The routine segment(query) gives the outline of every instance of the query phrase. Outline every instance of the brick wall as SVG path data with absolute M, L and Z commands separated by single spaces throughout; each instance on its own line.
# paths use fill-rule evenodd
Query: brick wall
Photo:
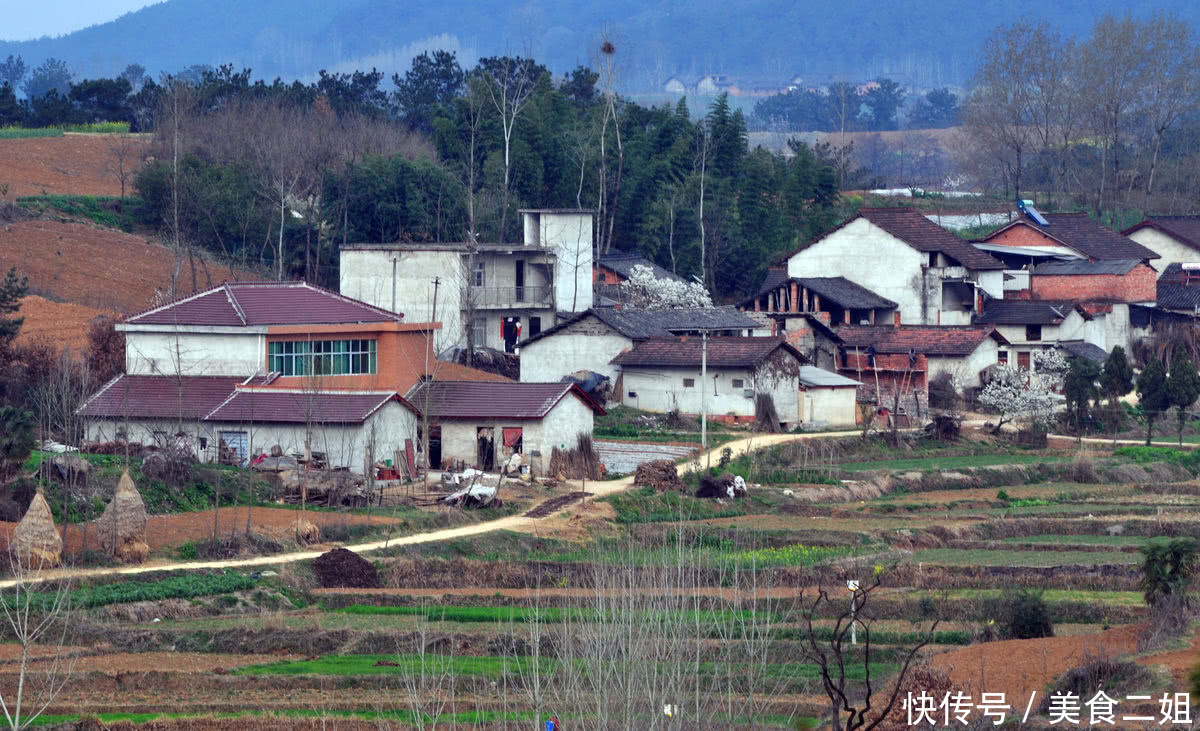
M 1027 225 L 1015 225 L 999 234 L 986 240 L 990 244 L 1013 246 L 1063 246 L 1060 242 L 1053 240 Z
M 1094 299 L 1114 299 L 1124 302 L 1153 302 L 1156 297 L 1156 275 L 1152 267 L 1140 263 L 1125 275 L 1064 275 L 1058 276 L 1032 275 L 1032 290 L 1034 299 L 1078 301 Z

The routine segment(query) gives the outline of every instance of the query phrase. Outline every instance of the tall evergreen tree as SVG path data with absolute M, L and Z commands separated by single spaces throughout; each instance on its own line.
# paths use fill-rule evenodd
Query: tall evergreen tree
M 1137 393 L 1147 427 L 1145 444 L 1150 447 L 1153 431 L 1154 421 L 1171 405 L 1167 385 L 1167 375 L 1161 362 L 1156 358 L 1151 358 L 1137 380 Z
M 1187 411 L 1200 395 L 1200 376 L 1195 365 L 1184 350 L 1180 349 L 1175 353 L 1167 380 L 1167 388 L 1170 404 L 1176 408 L 1177 414 L 1177 433 L 1179 444 L 1182 447 L 1182 433 L 1187 416 Z

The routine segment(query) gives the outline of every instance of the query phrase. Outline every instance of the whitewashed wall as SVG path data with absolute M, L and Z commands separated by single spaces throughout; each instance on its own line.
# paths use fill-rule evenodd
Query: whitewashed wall
M 853 426 L 856 421 L 856 387 L 823 387 L 811 386 L 804 389 L 801 393 L 803 400 L 804 425 L 809 427 L 828 426 Z
M 520 380 L 524 382 L 558 382 L 562 377 L 580 370 L 588 370 L 607 375 L 615 385 L 619 369 L 609 362 L 622 352 L 633 347 L 633 341 L 613 330 L 592 315 L 581 321 L 523 347 L 520 354 Z
M 999 345 L 995 339 L 989 337 L 982 342 L 971 354 L 965 357 L 928 357 L 928 378 L 931 382 L 941 371 L 956 374 L 960 377 L 964 386 L 970 388 L 981 386 L 980 372 L 985 368 L 998 362 Z M 1010 363 L 1015 365 L 1015 356 L 1010 356 Z M 1024 333 L 1022 328 L 1022 338 Z
M 621 400 L 625 405 L 657 413 L 667 413 L 677 408 L 684 414 L 700 414 L 702 409 L 701 387 L 707 385 L 705 397 L 708 414 L 722 415 L 730 413 L 741 416 L 753 416 L 755 412 L 755 399 L 743 396 L 743 389 L 754 389 L 753 372 L 749 369 L 708 369 L 707 384 L 702 383 L 700 368 L 652 368 L 622 367 L 623 389 Z M 683 386 L 683 378 L 694 378 L 695 386 L 689 389 Z M 745 387 L 735 389 L 732 385 L 732 379 L 742 379 Z M 630 392 L 638 393 L 636 398 L 630 397 Z M 714 396 L 714 378 L 716 387 Z
M 435 333 L 435 351 L 440 353 L 448 348 L 465 343 L 461 311 L 461 292 L 464 284 L 460 251 L 400 251 L 347 249 L 341 251 L 339 267 L 339 290 L 341 294 L 392 311 L 393 270 L 392 261 L 396 259 L 395 296 L 395 311 L 402 312 L 407 323 L 431 322 L 433 313 L 434 278 L 439 276 L 437 318 L 444 326 Z
M 579 433 L 591 435 L 593 428 L 593 411 L 577 397 L 568 394 L 542 419 L 458 419 L 441 421 L 442 458 L 444 468 L 450 460 L 461 460 L 470 466 L 477 463 L 477 432 L 480 427 L 494 428 L 495 462 L 497 466 L 510 455 L 503 445 L 502 432 L 503 427 L 521 427 L 523 452 L 527 461 L 534 460 L 535 469 L 540 471 L 548 467 L 552 448 L 564 446 L 568 448 L 574 446 Z M 540 459 L 533 456 L 535 452 L 540 453 Z
M 1132 233 L 1127 237 L 1159 254 L 1160 258 L 1150 260 L 1150 266 L 1158 272 L 1162 272 L 1170 263 L 1181 263 L 1200 262 L 1200 252 L 1169 235 L 1153 228 L 1146 227 Z
M 132 375 L 240 376 L 245 377 L 265 369 L 265 335 L 258 333 L 226 334 L 218 333 L 186 333 L 174 334 L 126 330 L 126 372 Z

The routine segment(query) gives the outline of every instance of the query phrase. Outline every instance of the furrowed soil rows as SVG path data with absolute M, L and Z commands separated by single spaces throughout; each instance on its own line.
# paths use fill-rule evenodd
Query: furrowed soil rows
M 95 134 L 68 134 L 60 137 L 26 138 L 0 140 L 0 168 L 3 172 L 3 182 L 10 185 L 9 195 L 13 197 L 48 194 L 119 196 L 121 192 L 120 181 L 112 171 L 116 158 L 111 147 L 115 136 Z M 136 161 L 144 155 L 150 140 L 150 135 L 133 135 L 136 147 L 128 156 L 128 161 Z
M 532 518 L 541 518 L 546 517 L 578 501 L 593 495 L 593 493 L 582 491 L 578 491 L 552 498 L 542 503 L 525 514 L 525 517 Z
M 125 313 L 135 313 L 149 308 L 157 290 L 168 291 L 175 266 L 174 254 L 167 248 L 127 233 L 79 224 L 40 220 L 30 220 L 0 226 L 0 270 L 5 271 L 15 265 L 20 274 L 28 275 L 30 292 L 56 300 Z M 250 273 L 196 259 L 196 283 L 199 290 L 230 280 L 253 280 L 259 278 Z M 184 259 L 177 284 L 180 295 L 192 293 L 191 269 Z
M 88 345 L 87 335 L 89 323 L 98 316 L 116 314 L 109 310 L 98 309 L 72 303 L 57 302 L 35 295 L 29 295 L 20 300 L 20 316 L 24 319 L 16 341 L 19 346 L 39 341 L 48 341 L 56 348 L 69 348 L 74 355 L 86 352 Z

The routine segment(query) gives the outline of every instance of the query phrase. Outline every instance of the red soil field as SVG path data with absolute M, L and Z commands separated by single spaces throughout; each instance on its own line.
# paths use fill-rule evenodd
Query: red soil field
M 10 139 L 0 140 L 0 185 L 7 184 L 9 197 L 49 194 L 119 196 L 121 191 L 120 183 L 114 171 L 116 158 L 111 147 L 116 137 L 109 135 L 87 134 L 70 134 L 58 137 Z M 137 146 L 126 156 L 127 166 L 133 164 L 144 155 L 149 142 L 149 135 L 137 135 L 132 138 Z M 131 186 L 127 180 L 127 196 Z
M 51 342 L 57 347 L 69 348 L 73 354 L 84 353 L 87 347 L 87 336 L 89 325 L 94 318 L 101 315 L 114 315 L 111 311 L 92 308 L 77 304 L 56 302 L 36 295 L 21 298 L 19 315 L 24 320 L 16 342 L 21 345 L 43 340 Z
M 20 274 L 28 276 L 30 292 L 56 300 L 128 314 L 136 313 L 149 308 L 157 290 L 167 292 L 175 265 L 174 254 L 165 247 L 127 233 L 80 224 L 37 220 L 0 225 L 0 276 L 14 265 Z M 258 279 L 255 275 L 196 259 L 196 285 L 201 290 L 224 281 Z M 179 294 L 192 293 L 191 271 L 186 260 L 179 271 Z

